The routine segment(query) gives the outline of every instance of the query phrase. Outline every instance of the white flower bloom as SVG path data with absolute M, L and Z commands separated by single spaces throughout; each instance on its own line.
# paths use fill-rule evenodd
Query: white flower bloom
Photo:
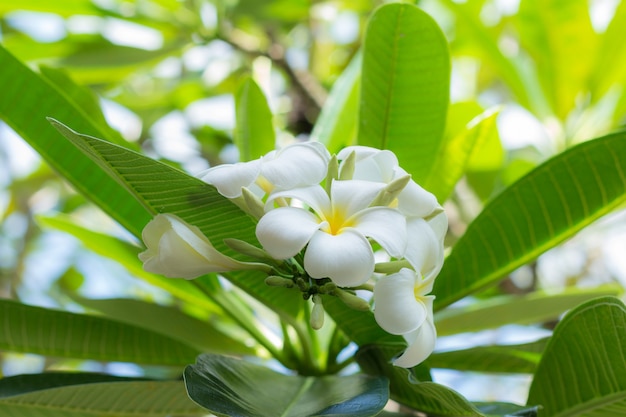
M 311 277 L 316 278 L 328 277 L 340 287 L 353 287 L 365 283 L 372 275 L 374 268 L 374 254 L 368 238 L 372 238 L 392 256 L 399 257 L 404 254 L 406 247 L 406 219 L 398 210 L 385 207 L 370 207 L 371 203 L 384 187 L 384 184 L 364 181 L 333 181 L 329 196 L 323 188 L 318 185 L 279 192 L 272 194 L 266 205 L 270 209 L 276 199 L 289 199 L 293 202 L 297 201 L 305 207 L 279 207 L 268 211 L 259 221 L 256 231 L 257 238 L 268 253 L 277 259 L 286 259 L 295 255 L 307 246 L 304 258 L 304 268 Z
M 192 279 L 211 272 L 223 272 L 241 269 L 246 269 L 249 265 L 237 261 L 217 251 L 197 227 L 188 224 L 178 217 L 171 214 L 158 214 L 145 227 L 142 232 L 142 238 L 148 250 L 139 254 L 139 258 L 144 263 L 143 267 L 146 271 L 163 275 L 172 278 L 179 278 Z
M 444 259 L 444 239 L 448 224 L 446 214 L 442 211 L 428 221 L 418 217 L 407 218 L 407 231 L 408 235 L 407 246 L 405 257 L 417 271 L 418 271 L 426 278 L 434 278 L 440 271 L 443 265 Z
M 379 150 L 374 148 L 362 146 L 353 146 L 342 149 L 337 156 L 339 160 L 345 160 L 350 154 L 354 152 L 356 158 L 353 179 L 372 181 L 387 184 L 397 179 L 409 175 L 406 171 L 400 167 L 396 155 L 392 152 L 388 150 Z M 396 201 L 397 207 L 403 214 L 412 217 L 427 217 L 440 208 L 435 196 L 421 187 L 414 181 L 410 181 L 398 196 Z
M 273 191 L 307 186 L 320 183 L 326 177 L 330 156 L 324 145 L 318 142 L 306 142 L 289 145 L 277 151 L 273 151 L 256 160 L 242 163 L 220 165 L 198 174 L 199 178 L 206 182 L 215 186 L 221 194 L 228 198 L 236 198 L 241 196 L 241 189 L 244 187 L 252 189 L 256 187 L 260 194 L 268 194 Z
M 374 286 L 374 312 L 377 323 L 386 331 L 392 334 L 404 336 L 409 345 L 405 353 L 394 362 L 397 366 L 408 367 L 414 366 L 426 359 L 434 349 L 436 335 L 432 311 L 434 296 L 426 295 L 432 291 L 435 275 L 424 279 L 419 273 L 404 267 L 397 273 L 383 277 Z

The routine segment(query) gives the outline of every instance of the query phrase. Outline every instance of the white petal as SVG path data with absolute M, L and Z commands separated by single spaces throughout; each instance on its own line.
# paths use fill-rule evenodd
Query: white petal
M 257 178 L 261 169 L 261 160 L 254 160 L 249 162 L 233 164 L 223 164 L 209 169 L 198 174 L 198 178 L 210 184 L 215 186 L 222 195 L 228 198 L 235 198 L 241 196 L 241 188 L 251 186 Z
M 364 236 L 352 229 L 348 229 L 337 235 L 333 235 L 320 231 L 316 232 L 309 242 L 304 259 L 304 268 L 311 277 L 316 278 L 328 277 L 337 285 L 341 287 L 354 287 L 365 283 L 371 276 L 374 270 L 374 255 L 370 244 Z
M 274 201 L 280 198 L 295 199 L 310 207 L 322 217 L 331 214 L 331 203 L 327 193 L 321 186 L 317 185 L 307 187 L 297 188 L 288 190 L 275 192 L 268 197 L 265 207 L 267 211 L 272 209 L 274 205 Z
M 441 207 L 441 212 L 429 220 L 428 221 L 435 234 L 442 244 L 448 229 L 448 220 L 447 216 L 445 212 Z
M 277 259 L 286 259 L 292 257 L 301 251 L 316 231 L 323 225 L 316 216 L 304 209 L 289 207 L 282 207 L 270 211 L 263 216 L 259 221 L 256 228 L 256 235 L 263 248 L 273 257 Z
M 409 218 L 407 221 L 407 249 L 404 257 L 409 261 L 416 271 L 420 271 L 426 277 L 437 275 L 443 266 L 444 254 L 443 242 L 438 238 L 428 222 L 421 218 Z
M 333 209 L 342 211 L 345 217 L 347 218 L 369 207 L 372 202 L 384 187 L 384 184 L 375 182 L 356 180 L 346 180 L 342 181 L 334 181 L 331 188 L 331 198 Z
M 425 217 L 431 215 L 436 208 L 440 207 L 435 196 L 423 188 L 414 181 L 410 181 L 400 193 L 398 196 L 398 209 L 407 216 Z M 394 179 L 403 177 L 409 174 L 403 169 L 398 166 L 395 170 Z
M 354 216 L 354 227 L 365 236 L 373 239 L 377 242 L 392 256 L 398 258 L 402 257 L 406 251 L 407 243 L 407 235 L 406 220 L 404 216 L 396 210 L 383 207 L 373 207 L 361 211 Z
M 374 310 L 375 318 L 380 327 L 389 333 L 399 335 L 408 333 L 416 330 L 423 324 L 427 317 L 428 312 L 426 306 L 421 300 L 417 300 L 414 294 L 414 288 L 416 281 L 416 273 L 409 269 L 403 268 L 400 272 L 383 277 L 375 284 L 374 291 Z
M 147 250 L 139 254 L 139 258 L 144 262 L 144 269 L 149 272 L 161 274 L 173 278 L 182 278 L 191 279 L 212 272 L 225 272 L 240 268 L 240 263 L 233 259 L 217 251 L 197 227 L 188 224 L 176 216 L 169 214 L 159 214 L 150 222 L 145 227 L 142 234 Z
M 432 313 L 429 313 L 429 316 L 418 330 L 404 336 L 409 345 L 405 351 L 401 356 L 394 360 L 393 364 L 400 367 L 409 368 L 416 366 L 428 358 L 435 348 L 436 342 L 436 330 L 432 318 Z M 430 311 L 432 311 L 432 307 L 430 307 Z
M 263 163 L 261 172 L 264 177 L 278 189 L 288 189 L 296 187 L 303 187 L 320 183 L 326 176 L 330 157 L 327 150 L 321 143 L 315 142 L 308 142 L 290 145 L 278 151 L 273 159 Z

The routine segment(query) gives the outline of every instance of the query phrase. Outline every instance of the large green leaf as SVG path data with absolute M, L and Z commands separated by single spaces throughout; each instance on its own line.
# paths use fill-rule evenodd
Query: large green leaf
M 428 381 L 423 381 L 423 365 L 408 370 L 391 365 L 390 360 L 398 354 L 398 348 L 390 345 L 369 345 L 361 347 L 357 354 L 357 360 L 363 371 L 371 375 L 384 376 L 390 380 L 390 398 L 400 403 L 430 415 L 456 417 L 478 417 L 482 415 L 477 409 L 457 392 L 442 385 Z
M 28 11 L 54 13 L 63 16 L 69 16 L 79 14 L 84 15 L 95 14 L 99 10 L 91 0 L 67 0 L 60 2 L 52 2 L 45 0 L 23 0 L 19 2 L 4 1 L 0 3 L 0 13 L 5 13 L 19 10 L 21 11 L 26 10 Z
M 106 172 L 126 187 L 131 194 L 152 214 L 163 213 L 173 213 L 201 230 L 218 250 L 230 256 L 242 257 L 224 243 L 224 239 L 229 238 L 239 239 L 253 244 L 257 243 L 255 232 L 256 222 L 229 200 L 220 195 L 215 188 L 192 176 L 135 152 L 96 138 L 77 133 L 58 122 L 52 121 L 55 127 L 72 143 Z M 302 304 L 302 299 L 287 289 L 267 286 L 264 282 L 265 273 L 253 271 L 227 273 L 230 280 L 248 293 L 273 309 L 295 317 Z
M 53 310 L 26 305 L 10 300 L 0 300 L 0 316 L 2 320 L 0 331 L 0 349 L 11 351 L 35 353 L 41 355 L 105 361 L 117 361 L 156 365 L 183 366 L 193 361 L 199 351 L 183 343 L 166 336 L 133 326 L 104 318 Z
M 97 373 L 67 372 L 46 372 L 39 374 L 27 374 L 17 375 L 0 379 L 0 398 L 3 398 L 53 388 L 76 385 L 82 385 L 94 383 L 111 382 L 116 382 L 145 381 L 145 378 L 133 378 L 116 376 L 107 374 Z
M 468 306 L 455 308 L 451 307 L 438 312 L 434 317 L 438 335 L 442 336 L 464 332 L 472 332 L 499 327 L 510 324 L 533 324 L 555 319 L 569 309 L 573 308 L 583 302 L 600 296 L 611 295 L 616 296 L 624 291 L 620 285 L 592 288 L 570 288 L 560 292 L 548 292 L 540 291 L 521 296 L 507 295 L 478 300 Z
M 435 283 L 433 293 L 437 295 L 435 308 L 440 308 L 495 282 L 508 273 L 570 237 L 583 228 L 623 203 L 626 190 L 626 133 L 616 133 L 581 144 L 553 158 L 535 169 L 497 196 L 470 225 L 463 236 L 454 247 Z
M 100 168 L 59 135 L 47 122 L 46 117 L 52 117 L 72 121 L 73 126 L 85 133 L 101 137 L 106 137 L 88 115 L 67 96 L 32 71 L 0 46 L 0 118 L 10 126 L 40 154 L 47 162 L 80 192 L 90 199 L 137 237 L 150 218 L 149 213 L 118 183 L 105 174 Z
M 88 299 L 74 297 L 75 301 L 88 308 L 101 312 L 108 318 L 139 327 L 173 338 L 195 348 L 199 351 L 206 352 L 241 355 L 246 354 L 254 354 L 254 349 L 222 332 L 218 326 L 214 326 L 209 320 L 203 321 L 190 316 L 173 307 L 163 306 L 138 300 L 128 299 Z
M 236 133 L 234 139 L 239 151 L 241 161 L 249 161 L 260 157 L 275 148 L 275 136 L 273 122 L 273 117 L 266 98 L 262 90 L 252 78 L 248 77 L 244 81 L 240 87 L 236 95 Z
M 361 96 L 358 137 L 358 144 L 395 151 L 401 166 L 409 172 L 418 183 L 423 183 L 429 175 L 433 175 L 434 160 L 441 147 L 448 105 L 450 65 L 446 39 L 433 19 L 414 5 L 403 3 L 391 3 L 378 8 L 371 17 L 366 31 L 363 48 L 363 60 L 360 92 Z
M 136 381 L 134 382 L 115 382 L 93 383 L 82 385 L 76 385 L 47 389 L 0 399 L 0 414 L 4 417 L 158 417 L 178 416 L 182 417 L 201 416 L 207 414 L 187 397 L 182 381 Z
M 539 416 L 580 417 L 612 417 L 626 414 L 626 308 L 622 302 L 613 297 L 603 297 L 585 303 L 569 313 L 557 326 L 538 366 L 529 394 L 529 403 L 539 404 L 543 407 Z
M 336 153 L 342 148 L 353 144 L 356 138 L 359 90 L 362 61 L 362 56 L 360 53 L 355 56 L 339 78 L 335 82 L 311 133 L 311 140 L 324 143 L 331 153 Z
M 542 339 L 535 342 L 517 345 L 503 345 L 481 346 L 460 350 L 435 353 L 428 358 L 426 364 L 432 368 L 444 368 L 462 371 L 501 373 L 533 373 L 540 361 L 542 352 L 548 339 Z
M 259 417 L 272 416 L 293 417 L 322 416 L 376 416 L 386 404 L 388 399 L 388 384 L 385 378 L 377 378 L 360 375 L 308 377 L 280 374 L 266 367 L 241 360 L 215 355 L 201 355 L 196 364 L 187 367 L 184 374 L 186 386 L 190 397 L 196 402 L 218 416 L 239 417 Z

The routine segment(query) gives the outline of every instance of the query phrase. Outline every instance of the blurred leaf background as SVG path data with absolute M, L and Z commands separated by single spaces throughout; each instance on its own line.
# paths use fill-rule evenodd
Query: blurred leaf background
M 358 53 L 367 17 L 383 1 L 227 0 L 76 0 L 56 2 L 0 0 L 0 41 L 4 47 L 73 99 L 108 138 L 193 174 L 218 163 L 237 161 L 237 135 L 251 135 L 235 125 L 236 101 L 258 99 L 258 92 L 241 93 L 250 75 L 267 97 L 278 144 L 312 135 L 337 147 L 352 143 L 356 133 L 356 89 Z M 488 201 L 534 166 L 580 142 L 620 129 L 626 119 L 626 45 L 622 39 L 626 20 L 626 3 L 614 0 L 547 0 L 430 0 L 417 2 L 440 24 L 449 41 L 452 60 L 451 104 L 446 125 L 448 139 L 472 134 L 480 145 L 467 162 L 468 173 L 452 192 L 445 206 L 450 218 L 449 245 L 455 242 Z M 135 277 L 141 275 L 132 260 L 123 266 L 91 251 L 85 243 L 94 237 L 76 239 L 56 230 L 64 227 L 46 218 L 61 212 L 95 232 L 120 237 L 136 244 L 124 230 L 74 192 L 4 124 L 0 128 L 0 296 L 37 305 L 83 311 L 78 298 L 134 298 L 169 305 L 174 301 L 170 293 Z M 511 274 L 487 294 L 500 296 L 626 282 L 626 223 L 620 210 Z M 119 364 L 64 360 L 0 352 L 3 376 L 46 369 L 80 369 L 133 375 L 149 375 L 160 370 Z M 434 374 L 475 400 L 513 400 L 525 397 L 529 380 L 522 377 L 483 380 L 480 392 L 472 391 L 475 380 L 459 373 Z M 350 91 L 338 134 L 330 138 L 311 130 L 320 113 L 333 87 Z M 480 337 L 521 343 L 518 329 L 505 326 L 496 331 L 476 333 L 452 340 L 440 339 L 440 347 L 471 345 Z M 481 122 L 494 123 L 498 129 L 465 129 Z M 267 124 L 265 116 L 255 122 Z

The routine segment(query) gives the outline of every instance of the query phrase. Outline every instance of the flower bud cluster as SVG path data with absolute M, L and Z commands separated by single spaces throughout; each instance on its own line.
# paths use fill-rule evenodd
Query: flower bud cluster
M 307 299 L 311 297 L 314 303 L 311 319 L 313 328 L 320 328 L 323 322 L 322 294 L 335 296 L 354 308 L 369 309 L 367 302 L 355 296 L 352 289 L 373 285 L 374 315 L 379 325 L 390 333 L 404 336 L 410 347 L 393 363 L 403 367 L 412 367 L 423 361 L 433 351 L 436 336 L 432 308 L 434 296 L 430 295 L 435 278 L 443 264 L 443 238 L 447 229 L 447 217 L 433 195 L 422 188 L 399 165 L 396 156 L 390 151 L 358 146 L 348 147 L 332 157 L 321 143 L 307 142 L 291 145 L 249 162 L 218 166 L 201 173 L 200 177 L 257 219 L 256 236 L 263 249 L 238 241 L 225 242 L 232 248 L 258 259 L 266 258 L 274 261 L 271 273 L 265 281 L 268 285 L 299 289 Z M 149 250 L 140 255 L 147 270 L 190 279 L 201 273 L 227 271 L 268 265 L 239 262 L 220 254 L 194 226 L 184 224 L 173 215 L 159 215 L 144 231 L 144 240 Z M 375 254 L 382 250 L 391 262 L 376 265 Z M 177 271 L 173 264 L 186 266 Z

